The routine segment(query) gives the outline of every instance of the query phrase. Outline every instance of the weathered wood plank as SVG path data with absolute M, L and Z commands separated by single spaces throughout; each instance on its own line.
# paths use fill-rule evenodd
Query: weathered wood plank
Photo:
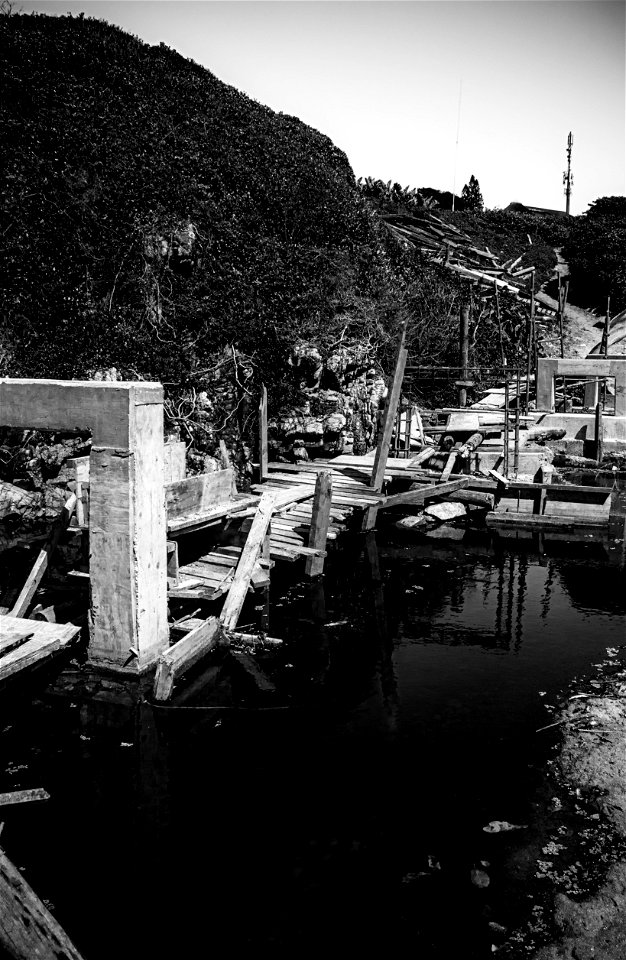
M 449 478 L 452 472 L 453 467 L 456 461 L 458 453 L 456 449 L 452 449 L 449 453 L 441 475 L 441 480 L 444 484 Z
M 325 551 L 327 539 L 333 488 L 333 479 L 331 471 L 318 473 L 317 478 L 310 530 L 309 535 L 308 546 L 318 551 Z M 324 568 L 324 558 L 318 555 L 308 557 L 305 566 L 305 573 L 309 576 L 316 576 L 322 573 Z
M 264 539 L 270 524 L 275 501 L 272 493 L 264 493 L 261 499 L 245 544 L 238 562 L 233 582 L 226 598 L 220 617 L 220 621 L 224 629 L 231 630 L 235 629 L 247 592 L 253 570 L 260 554 Z
M 27 789 L 0 793 L 0 807 L 17 805 L 31 802 L 48 800 L 50 797 L 49 793 L 42 788 Z
M 221 622 L 215 617 L 211 617 L 178 641 L 159 657 L 155 676 L 153 694 L 155 700 L 160 701 L 168 700 L 173 690 L 175 682 L 186 672 L 194 666 L 218 644 L 221 636 Z
M 245 515 L 247 510 L 256 508 L 259 501 L 259 496 L 250 496 L 243 498 L 229 501 L 227 500 L 220 504 L 212 507 L 201 513 L 190 515 L 168 520 L 168 535 L 173 536 L 193 529 L 212 525 L 225 517 L 234 518 Z
M 67 935 L 1 848 L 0 849 L 0 943 L 9 956 L 17 960 L 81 960 L 81 956 Z
M 511 527 L 530 528 L 553 527 L 565 530 L 579 528 L 608 529 L 608 519 L 588 518 L 574 515 L 550 516 L 527 513 L 509 513 L 496 511 L 488 514 L 486 518 L 487 525 L 491 527 Z
M 268 474 L 268 464 L 269 452 L 268 437 L 268 413 L 267 390 L 264 383 L 261 388 L 261 397 L 259 407 L 259 474 L 261 483 L 265 480 Z
M 230 502 L 234 471 L 230 468 L 205 474 L 194 476 L 165 485 L 165 492 L 168 521 L 179 519 L 186 516 L 201 514 L 226 501 Z
M 80 633 L 80 626 L 72 624 L 52 624 L 45 621 L 28 620 L 11 617 L 6 614 L 0 616 L 0 637 L 9 637 L 28 633 L 32 636 L 22 644 L 3 654 L 0 658 L 0 681 L 4 681 L 20 671 L 27 669 L 44 659 L 61 651 Z
M 186 445 L 184 441 L 170 441 L 164 444 L 164 482 L 167 484 L 185 479 L 186 473 Z
M 456 480 L 449 481 L 445 483 L 436 484 L 416 490 L 412 490 L 389 496 L 383 502 L 380 509 L 385 509 L 396 506 L 415 505 L 421 504 L 430 499 L 444 498 L 450 493 L 466 487 L 469 482 L 469 477 L 464 477 Z
M 23 617 L 27 611 L 35 593 L 48 567 L 51 558 L 58 544 L 62 533 L 66 530 L 76 505 L 76 495 L 72 494 L 63 507 L 59 515 L 55 520 L 46 543 L 40 551 L 28 577 L 18 597 L 10 611 L 9 615 L 15 617 Z
M 374 490 L 378 491 L 382 489 L 389 450 L 393 432 L 397 407 L 399 402 L 408 354 L 405 343 L 406 328 L 403 328 L 391 387 L 387 399 L 382 427 L 376 450 L 370 485 Z

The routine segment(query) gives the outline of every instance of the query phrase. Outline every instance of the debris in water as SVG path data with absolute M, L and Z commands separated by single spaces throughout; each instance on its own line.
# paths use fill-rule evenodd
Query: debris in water
M 471 869 L 471 881 L 473 885 L 480 888 L 484 888 L 488 887 L 490 883 L 490 879 L 486 872 L 482 870 L 478 869 Z
M 518 825 L 503 821 L 492 821 L 483 827 L 483 831 L 489 833 L 509 832 L 516 830 L 527 829 L 527 825 Z

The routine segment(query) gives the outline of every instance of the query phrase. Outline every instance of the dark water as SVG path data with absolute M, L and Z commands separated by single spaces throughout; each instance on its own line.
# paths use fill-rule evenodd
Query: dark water
M 491 957 L 490 921 L 510 926 L 527 912 L 529 868 L 520 852 L 534 837 L 545 808 L 545 764 L 554 749 L 556 733 L 535 733 L 552 719 L 546 708 L 573 679 L 593 675 L 593 665 L 624 644 L 625 578 L 615 555 L 586 542 L 572 546 L 544 543 L 541 557 L 528 545 L 410 543 L 383 536 L 356 540 L 335 556 L 322 586 L 295 582 L 274 585 L 269 633 L 285 639 L 284 647 L 260 660 L 277 693 L 259 693 L 228 660 L 209 669 L 210 686 L 190 694 L 181 710 L 152 710 L 113 686 L 100 687 L 96 699 L 49 695 L 5 707 L 0 747 L 3 789 L 44 785 L 53 797 L 47 804 L 21 808 L 6 815 L 2 845 L 90 960 L 242 955 L 263 950 L 291 956 L 402 950 L 423 959 Z M 527 831 L 489 836 L 481 828 L 493 819 L 527 825 Z M 487 888 L 471 883 L 475 869 L 490 880 Z

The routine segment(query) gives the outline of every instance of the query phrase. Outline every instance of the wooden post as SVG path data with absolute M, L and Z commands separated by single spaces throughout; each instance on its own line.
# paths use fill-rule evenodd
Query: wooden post
M 504 366 L 505 358 L 505 353 L 503 339 L 503 335 L 501 317 L 497 279 L 494 276 L 495 306 L 496 304 L 496 316 L 498 328 L 500 350 L 501 362 Z
M 399 401 L 407 358 L 408 352 L 405 346 L 406 330 L 406 324 L 402 331 L 392 383 L 388 394 L 383 421 L 378 441 L 370 483 L 370 487 L 377 491 L 382 490 L 397 406 Z
M 423 449 L 426 444 L 424 429 L 419 408 L 416 405 L 415 410 L 416 421 L 421 443 Z
M 268 475 L 268 421 L 267 398 L 267 390 L 264 383 L 261 388 L 261 397 L 259 407 L 259 476 L 260 482 L 264 482 Z
M 164 480 L 163 387 L 159 383 L 143 382 L 32 380 L 0 379 L 0 420 L 3 425 L 39 429 L 92 429 L 92 448 L 90 459 L 90 576 L 91 596 L 89 661 L 133 674 L 150 668 L 168 644 L 166 557 L 166 518 Z
M 559 273 L 558 288 L 558 314 L 560 338 L 560 348 L 561 358 L 564 358 L 564 292 L 562 288 L 561 277 Z
M 603 430 L 602 407 L 601 403 L 597 402 L 595 410 L 595 442 L 596 462 L 601 463 L 603 456 Z
M 466 382 L 468 378 L 469 346 L 469 319 L 470 307 L 469 303 L 462 303 L 460 311 L 460 351 L 461 381 Z M 465 407 L 467 402 L 467 387 L 462 385 L 459 389 L 459 407 Z
M 0 848 L 0 944 L 9 956 L 17 960 L 60 960 L 81 960 L 81 956 L 67 935 L 4 852 Z
M 409 403 L 405 408 L 405 420 L 404 443 L 404 458 L 410 458 L 411 440 L 412 414 L 412 405 Z
M 317 476 L 315 492 L 312 510 L 312 517 L 309 536 L 308 547 L 325 552 L 332 500 L 332 471 L 321 471 Z M 322 573 L 324 566 L 324 556 L 308 556 L 305 565 L 305 573 L 312 577 Z
M 509 389 L 508 370 L 505 360 L 504 371 L 505 382 L 504 385 L 504 397 L 505 401 L 504 408 L 504 424 L 503 447 L 503 464 L 504 474 L 507 479 L 509 478 Z
M 607 357 L 608 355 L 608 343 L 610 323 L 610 297 L 607 297 L 607 304 L 605 320 L 602 337 L 601 348 L 601 354 Z
M 168 700 L 172 693 L 175 681 L 185 672 L 189 670 L 205 656 L 212 649 L 216 646 L 220 639 L 221 629 L 220 621 L 215 617 L 211 617 L 192 630 L 170 647 L 159 659 L 155 676 L 153 692 L 155 700 L 160 701 Z
M 266 533 L 270 523 L 274 505 L 274 498 L 272 494 L 264 493 L 260 500 L 245 544 L 239 559 L 232 584 L 230 588 L 220 615 L 220 620 L 225 630 L 234 630 L 238 621 L 248 589 L 253 570 L 260 553 Z
M 516 479 L 519 471 L 519 457 L 520 435 L 520 413 L 519 400 L 520 378 L 519 369 L 518 367 L 517 376 L 517 400 L 515 409 L 514 430 L 514 473 Z

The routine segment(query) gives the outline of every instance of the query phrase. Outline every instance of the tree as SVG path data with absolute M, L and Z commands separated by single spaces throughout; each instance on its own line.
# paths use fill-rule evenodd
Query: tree
M 573 219 L 568 239 L 563 248 L 563 255 L 569 265 L 572 282 L 576 296 L 585 303 L 602 310 L 606 309 L 606 297 L 611 297 L 611 313 L 618 313 L 626 307 L 626 197 L 601 197 L 591 203 L 587 213 Z
M 626 219 L 626 197 L 622 196 L 613 196 L 609 197 L 601 197 L 591 203 L 585 215 L 590 219 L 601 217 L 613 217 Z
M 484 207 L 484 202 L 477 178 L 472 174 L 468 183 L 463 188 L 461 196 L 464 205 L 464 209 L 469 210 L 475 210 L 482 211 Z

